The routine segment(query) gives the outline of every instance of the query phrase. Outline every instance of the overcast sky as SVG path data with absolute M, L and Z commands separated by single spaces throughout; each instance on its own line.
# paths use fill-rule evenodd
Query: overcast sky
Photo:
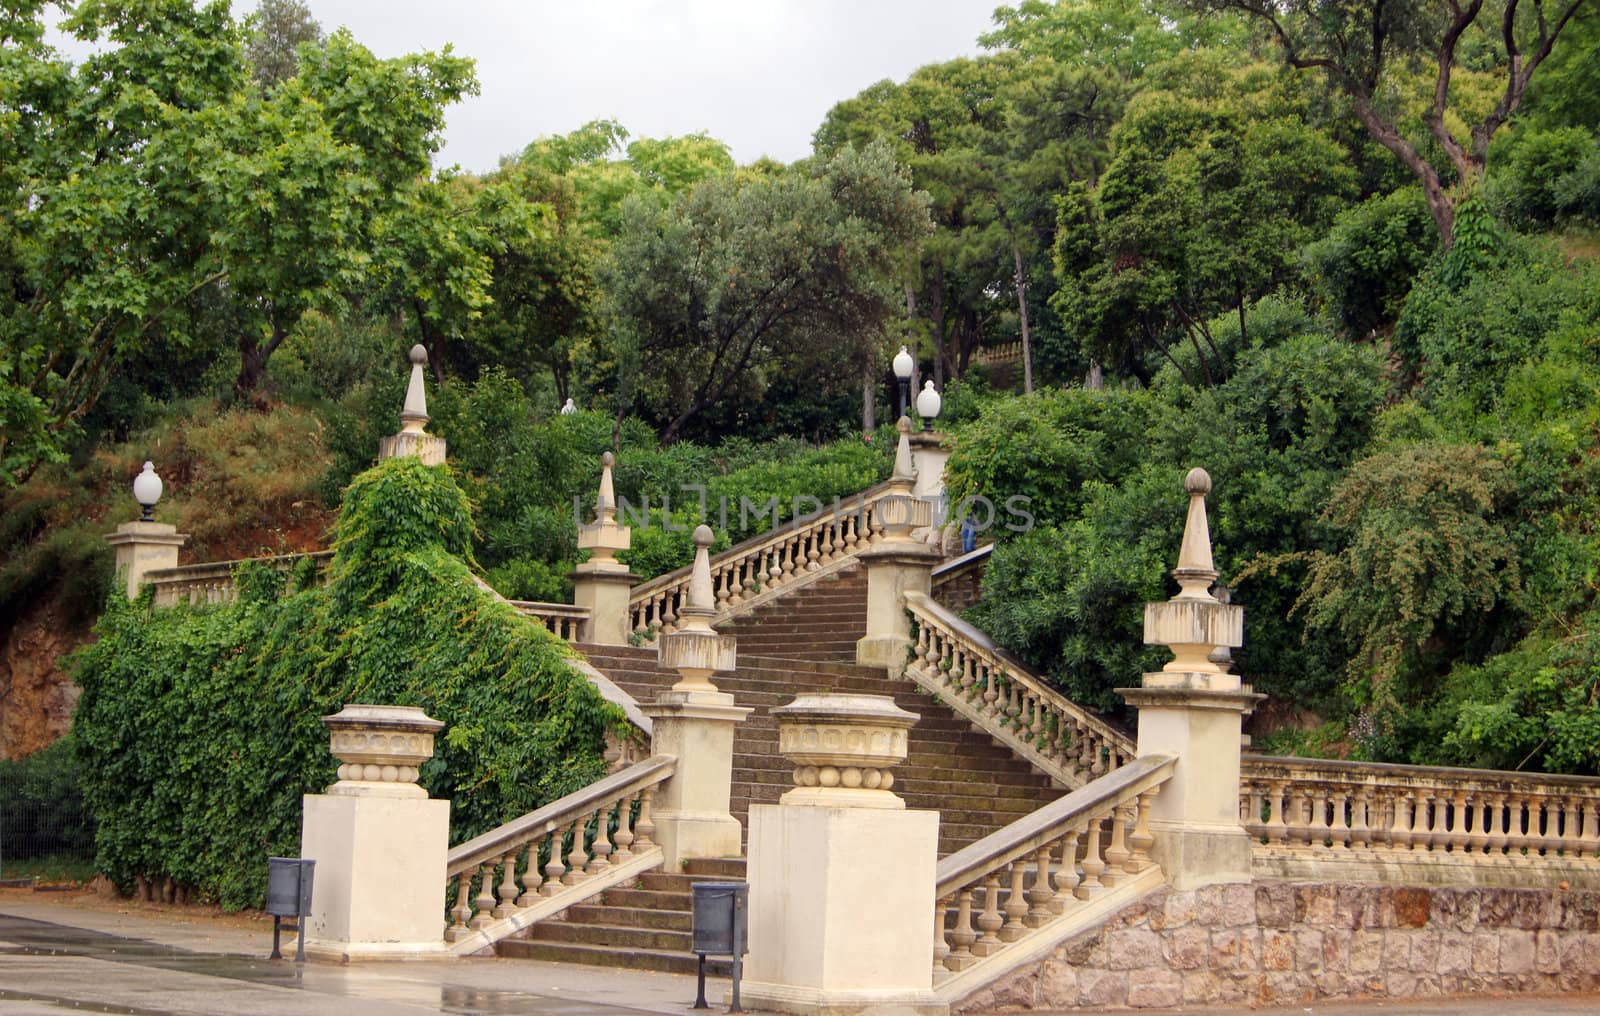
M 326 30 L 344 26 L 381 57 L 450 45 L 476 60 L 481 93 L 451 109 L 442 164 L 484 171 L 540 135 L 564 133 L 596 118 L 616 118 L 637 138 L 705 131 L 729 144 L 736 161 L 744 164 L 765 154 L 785 162 L 809 155 L 811 135 L 831 105 L 886 77 L 900 81 L 922 64 L 978 53 L 977 36 L 988 28 L 996 0 L 443 0 L 307 0 Z M 248 0 L 236 9 L 254 9 Z

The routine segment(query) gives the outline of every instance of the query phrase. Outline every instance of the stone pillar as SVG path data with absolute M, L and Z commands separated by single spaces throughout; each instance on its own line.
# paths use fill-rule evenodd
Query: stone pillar
M 178 567 L 178 550 L 189 540 L 188 534 L 179 534 L 175 526 L 151 521 L 136 520 L 119 525 L 115 532 L 103 538 L 116 548 L 116 568 L 119 575 L 125 576 L 127 597 L 134 599 L 149 572 Z
M 892 767 L 905 758 L 909 729 L 918 719 L 885 696 L 812 694 L 772 711 L 779 721 L 781 754 L 793 765 L 795 786 L 775 805 L 752 805 L 750 839 L 750 954 L 741 993 L 744 1003 L 756 1008 L 803 1014 L 888 1013 L 944 1013 L 948 1009 L 932 992 L 932 944 L 939 813 L 909 810 L 893 791 Z
M 347 705 L 339 714 L 322 718 L 331 733 L 331 751 L 340 761 L 339 780 L 322 795 L 304 795 L 301 857 L 314 859 L 312 913 L 305 923 L 306 951 L 309 958 L 342 963 L 360 960 L 449 959 L 442 935 L 449 829 L 449 801 L 430 799 L 416 782 L 419 766 L 434 754 L 434 733 L 443 726 L 414 707 Z
M 950 453 L 943 433 L 929 430 L 913 432 L 909 437 L 916 477 L 913 488 L 913 496 L 929 504 L 930 524 L 912 532 L 912 538 L 918 542 L 941 546 L 944 528 L 949 521 L 950 507 L 946 502 L 944 472 Z
M 590 559 L 576 567 L 571 577 L 574 587 L 574 604 L 589 609 L 590 617 L 584 637 L 586 641 L 603 645 L 628 645 L 631 633 L 629 598 L 631 589 L 638 577 L 614 556 L 631 547 L 631 529 L 617 522 L 612 469 L 615 460 L 611 451 L 602 454 L 602 471 L 596 505 L 596 521 L 579 528 L 578 548 L 591 551 Z
M 909 418 L 901 417 L 897 425 L 900 432 L 895 469 L 890 479 L 890 492 L 877 509 L 883 522 L 884 538 L 858 555 L 868 573 L 867 632 L 857 643 L 857 664 L 887 667 L 896 676 L 904 665 L 912 638 L 902 596 L 909 591 L 931 594 L 932 569 L 941 556 L 937 548 L 914 540 L 912 531 L 929 526 L 932 518 L 930 502 L 916 498 L 915 491 L 917 476 L 912 467 Z
M 742 827 L 729 811 L 735 726 L 753 710 L 735 705 L 733 695 L 718 691 L 710 677 L 714 672 L 734 670 L 736 658 L 735 638 L 716 633 L 709 624 L 715 612 L 708 554 L 714 536 L 709 526 L 699 525 L 692 535 L 697 547 L 686 605 L 680 611 L 679 629 L 658 639 L 658 667 L 677 670 L 682 678 L 642 711 L 652 718 L 652 754 L 674 756 L 677 761 L 673 777 L 659 790 L 653 815 L 656 826 L 655 839 L 664 852 L 664 870 L 675 871 L 685 859 L 733 857 L 742 855 Z
M 401 415 L 402 429 L 394 435 L 380 438 L 378 460 L 382 461 L 399 456 L 415 455 L 426 465 L 440 465 L 446 461 L 446 443 L 445 439 L 425 434 L 424 429 L 430 418 L 427 412 L 423 370 L 428 361 L 426 350 L 420 343 L 410 349 L 409 357 L 412 367 L 404 405 Z
M 1149 826 L 1156 837 L 1152 854 L 1176 889 L 1185 890 L 1208 884 L 1251 881 L 1252 846 L 1239 821 L 1241 718 L 1261 699 L 1215 661 L 1218 648 L 1238 648 L 1243 642 L 1243 610 L 1215 598 L 1210 588 L 1215 579 L 1204 500 L 1212 485 L 1206 471 L 1194 468 L 1184 480 L 1190 503 L 1177 567 L 1172 573 L 1182 588 L 1170 601 L 1145 605 L 1145 643 L 1170 646 L 1175 656 L 1160 672 L 1144 674 L 1141 688 L 1117 691 L 1138 709 L 1138 755 L 1173 755 L 1179 759 L 1174 775 L 1152 804 Z

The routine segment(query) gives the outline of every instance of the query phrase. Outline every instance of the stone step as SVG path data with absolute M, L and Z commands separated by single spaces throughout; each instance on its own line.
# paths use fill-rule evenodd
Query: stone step
M 718 879 L 735 880 L 744 880 L 747 872 L 747 860 L 743 857 L 731 857 L 729 858 L 704 858 L 690 859 L 685 866 L 685 872 L 690 875 L 713 877 Z
M 505 939 L 497 947 L 497 953 L 502 957 L 530 959 L 551 962 L 579 963 L 595 966 L 655 971 L 692 975 L 696 973 L 698 960 L 694 954 L 649 949 L 617 948 L 600 945 L 586 945 L 522 939 Z M 711 957 L 706 960 L 707 975 L 726 977 L 731 976 L 731 960 Z
M 690 930 L 668 930 L 604 924 L 577 923 L 570 919 L 536 922 L 527 931 L 526 941 L 559 943 L 563 945 L 595 945 L 619 948 L 686 953 L 691 952 L 692 934 Z
M 605 891 L 600 897 L 605 905 L 619 907 L 647 908 L 657 910 L 673 910 L 689 912 L 692 906 L 692 898 L 689 892 L 673 892 L 625 888 L 613 888 Z
M 622 928 L 651 928 L 669 931 L 688 932 L 692 930 L 692 913 L 688 910 L 660 910 L 632 907 L 624 907 L 599 904 L 577 904 L 567 909 L 568 920 L 572 922 Z

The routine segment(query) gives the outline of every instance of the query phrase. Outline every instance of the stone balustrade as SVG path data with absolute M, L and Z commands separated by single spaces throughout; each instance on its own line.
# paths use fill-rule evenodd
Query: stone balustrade
M 934 567 L 931 575 L 932 595 L 936 601 L 951 611 L 959 613 L 976 604 L 981 596 L 981 583 L 989 559 L 993 554 L 994 544 L 987 544 Z
M 991 366 L 1021 362 L 1023 351 L 1021 340 L 1017 340 L 997 345 L 981 347 L 973 352 L 971 360 L 976 364 Z
M 237 568 L 246 563 L 258 563 L 284 573 L 292 572 L 304 560 L 311 560 L 319 577 L 326 569 L 333 556 L 333 551 L 319 551 L 306 554 L 283 555 L 205 563 L 151 571 L 146 573 L 145 580 L 154 587 L 154 604 L 160 608 L 184 604 L 231 603 L 238 597 L 233 576 Z
M 444 938 L 458 954 L 475 952 L 547 915 L 554 913 L 661 863 L 661 851 L 653 839 L 656 829 L 651 811 L 658 788 L 675 774 L 676 759 L 658 754 L 449 850 L 446 893 L 453 882 L 455 893 Z
M 585 608 L 570 604 L 517 600 L 507 600 L 511 605 L 524 615 L 540 622 L 555 636 L 570 642 L 585 641 L 591 612 Z
M 945 858 L 937 867 L 933 957 L 936 988 L 954 972 L 959 973 L 1025 939 L 1087 901 L 1144 873 L 1155 874 L 1149 852 L 1155 841 L 1147 822 L 1151 802 L 1173 773 L 1177 759 L 1164 756 L 1145 756 Z
M 1127 763 L 1137 753 L 1132 740 L 1063 696 L 1020 661 L 1001 650 L 986 635 L 925 595 L 907 592 L 905 599 L 917 631 L 906 674 L 1047 774 L 1074 788 Z
M 1241 822 L 1257 843 L 1257 855 L 1291 861 L 1298 855 L 1386 864 L 1449 861 L 1516 867 L 1555 860 L 1600 869 L 1600 779 L 1506 772 L 1283 758 L 1246 757 L 1242 769 Z
M 904 497 L 885 483 L 810 516 L 799 518 L 738 544 L 710 558 L 717 620 L 755 607 L 783 590 L 834 569 L 882 539 L 885 513 Z M 688 593 L 690 568 L 686 566 L 634 587 L 629 598 L 630 628 L 638 640 L 677 630 Z

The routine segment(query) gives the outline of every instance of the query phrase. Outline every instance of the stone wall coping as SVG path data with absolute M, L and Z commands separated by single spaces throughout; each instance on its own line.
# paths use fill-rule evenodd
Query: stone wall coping
M 994 543 L 978 547 L 972 551 L 950 559 L 936 566 L 932 572 L 933 584 L 937 586 L 943 582 L 952 580 L 969 569 L 983 565 L 993 553 Z
M 145 581 L 155 583 L 164 583 L 223 578 L 231 578 L 234 569 L 243 564 L 256 562 L 278 570 L 287 571 L 303 559 L 309 558 L 315 562 L 319 569 L 325 567 L 335 554 L 331 549 L 302 554 L 278 555 L 185 565 L 173 568 L 153 570 L 145 573 Z
M 1176 756 L 1148 755 L 1136 759 L 943 859 L 938 864 L 935 897 L 942 898 L 958 890 L 983 873 L 1011 860 L 1029 855 L 1061 835 L 1061 827 L 1104 807 L 1109 803 L 1131 799 L 1166 781 L 1172 776 L 1178 761 Z
M 1465 791 L 1479 790 L 1567 795 L 1576 793 L 1600 796 L 1600 778 L 1593 777 L 1449 767 L 1438 767 L 1286 757 L 1245 755 L 1240 762 L 1244 779 L 1327 782 L 1450 788 Z

